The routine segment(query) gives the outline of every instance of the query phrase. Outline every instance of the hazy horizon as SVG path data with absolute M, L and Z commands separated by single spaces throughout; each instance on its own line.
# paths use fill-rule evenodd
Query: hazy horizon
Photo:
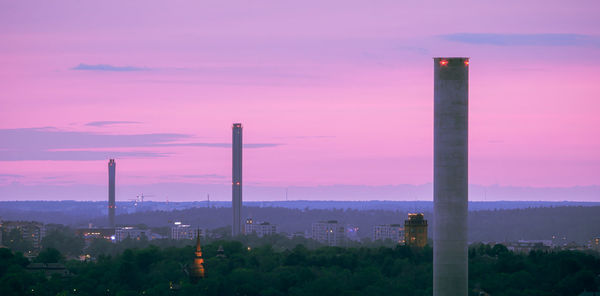
M 406 184 L 381 186 L 347 185 L 317 186 L 291 186 L 287 187 L 267 186 L 244 186 L 244 202 L 275 201 L 285 201 L 287 192 L 287 200 L 293 201 L 433 201 L 433 188 L 431 183 L 417 185 Z M 536 187 L 500 186 L 496 185 L 485 186 L 470 184 L 469 201 L 537 201 L 560 202 L 564 201 L 585 202 L 597 202 L 600 195 L 600 186 L 548 187 Z M 116 202 L 127 202 L 139 195 L 145 195 L 145 200 L 159 202 L 171 201 L 176 202 L 206 201 L 208 194 L 211 201 L 231 201 L 231 189 L 229 185 L 215 184 L 169 183 L 157 183 L 146 185 L 131 185 L 117 186 Z M 0 193 L 5 201 L 36 200 L 58 201 L 63 200 L 88 201 L 107 201 L 107 186 L 86 184 L 25 186 L 21 184 L 0 187 Z

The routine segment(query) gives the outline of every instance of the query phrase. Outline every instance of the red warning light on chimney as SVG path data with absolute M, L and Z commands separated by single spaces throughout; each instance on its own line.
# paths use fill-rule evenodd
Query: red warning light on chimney
M 469 65 L 469 61 L 467 60 L 464 61 L 465 66 L 468 66 Z
M 440 60 L 440 65 L 443 66 L 447 66 L 448 65 L 448 61 L 446 60 Z

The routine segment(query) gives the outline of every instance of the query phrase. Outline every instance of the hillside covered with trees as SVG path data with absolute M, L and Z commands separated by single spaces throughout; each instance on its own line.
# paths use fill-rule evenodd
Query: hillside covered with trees
M 469 213 L 469 242 L 502 242 L 522 240 L 549 240 L 554 236 L 566 237 L 568 242 L 574 241 L 580 244 L 584 244 L 594 237 L 600 236 L 600 207 L 596 206 L 590 207 L 575 206 L 571 207 L 555 207 L 497 210 L 473 211 Z M 362 238 L 371 238 L 373 226 L 381 224 L 403 224 L 408 212 L 379 210 L 327 209 L 307 209 L 303 210 L 283 208 L 262 207 L 243 207 L 243 217 L 251 217 L 256 221 L 266 221 L 279 225 L 280 231 L 291 233 L 309 231 L 313 222 L 325 220 L 337 220 L 342 223 L 359 227 L 358 235 Z M 117 223 L 124 225 L 144 224 L 153 227 L 164 227 L 175 221 L 180 221 L 184 223 L 209 229 L 224 227 L 231 224 L 231 208 L 192 208 L 183 210 L 144 212 L 117 216 Z M 433 225 L 433 214 L 425 211 L 425 218 L 429 221 L 429 225 Z M 103 217 L 90 220 L 95 224 L 102 224 L 107 220 Z

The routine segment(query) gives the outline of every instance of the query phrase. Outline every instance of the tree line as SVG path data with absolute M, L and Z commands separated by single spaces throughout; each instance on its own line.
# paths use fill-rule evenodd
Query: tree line
M 294 242 L 282 237 L 261 238 L 251 237 L 246 240 L 215 240 L 203 243 L 203 256 L 205 260 L 206 277 L 196 284 L 191 283 L 186 272 L 194 257 L 194 247 L 191 243 L 181 246 L 132 245 L 120 252 L 98 254 L 94 261 L 67 260 L 65 255 L 53 248 L 44 249 L 32 262 L 63 263 L 69 271 L 69 275 L 46 275 L 39 271 L 28 271 L 27 267 L 31 262 L 20 253 L 6 248 L 0 250 L 0 295 L 205 295 L 370 295 L 432 295 L 432 248 L 416 249 L 404 246 L 387 247 L 383 246 L 341 248 L 337 247 L 321 247 L 309 248 L 302 244 L 291 246 Z M 469 277 L 470 295 L 478 295 L 481 291 L 496 296 L 517 296 L 522 295 L 549 296 L 578 295 L 584 291 L 597 291 L 600 283 L 600 257 L 576 251 L 549 252 L 533 251 L 528 254 L 513 253 L 502 245 L 477 244 L 469 248 Z M 219 256 L 220 246 L 224 252 Z

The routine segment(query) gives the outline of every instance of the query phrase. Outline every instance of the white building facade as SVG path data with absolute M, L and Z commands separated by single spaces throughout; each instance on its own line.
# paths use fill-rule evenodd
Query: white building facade
M 270 222 L 261 222 L 255 221 L 251 218 L 247 218 L 246 221 L 244 228 L 244 232 L 246 235 L 251 234 L 255 234 L 259 237 L 276 234 L 278 232 L 278 228 L 277 225 L 269 223 Z
M 146 229 L 141 229 L 133 227 L 117 227 L 115 230 L 115 239 L 113 239 L 117 242 L 121 242 L 126 239 L 129 238 L 133 240 L 139 240 L 137 241 L 144 239 L 152 240 L 153 236 L 150 230 Z
M 377 225 L 373 227 L 373 241 L 379 240 L 384 241 L 388 239 L 398 244 L 404 244 L 404 229 L 402 225 L 398 224 L 387 224 L 383 225 Z
M 312 238 L 317 241 L 326 245 L 331 246 L 344 246 L 346 242 L 346 230 L 344 225 L 339 223 L 335 220 L 331 220 L 327 221 L 323 221 L 317 222 L 312 224 Z
M 199 230 L 201 238 L 205 236 L 205 230 L 198 228 L 194 228 L 189 225 L 176 222 L 174 226 L 171 229 L 171 239 L 178 240 L 186 240 L 184 239 L 192 240 L 196 238 L 196 234 Z

